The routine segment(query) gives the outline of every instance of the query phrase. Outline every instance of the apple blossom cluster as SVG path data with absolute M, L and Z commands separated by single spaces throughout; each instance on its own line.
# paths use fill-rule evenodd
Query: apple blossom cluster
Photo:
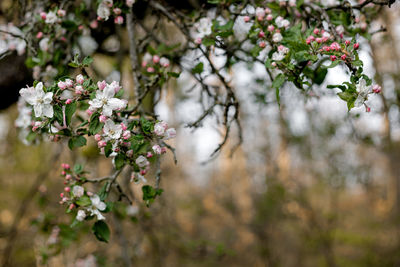
M 125 5 L 124 7 L 120 1 L 107 0 L 103 0 L 98 4 L 97 11 L 97 20 L 100 21 L 102 20 L 107 21 L 113 14 L 114 18 L 114 23 L 117 24 L 123 24 L 124 22 L 124 18 L 121 13 L 127 13 L 128 8 L 132 8 L 132 7 L 135 2 L 135 0 L 127 0 L 125 1 Z
M 102 81 L 94 83 L 89 77 L 79 74 L 73 78 L 64 78 L 47 87 L 41 82 L 35 82 L 34 86 L 20 89 L 19 115 L 15 125 L 22 129 L 27 140 L 32 142 L 41 136 L 47 136 L 53 141 L 58 142 L 64 139 L 68 139 L 68 145 L 70 149 L 87 145 L 87 137 L 92 137 L 97 144 L 100 153 L 111 159 L 116 170 L 121 170 L 126 166 L 131 166 L 131 181 L 147 183 L 145 176 L 149 171 L 151 163 L 167 152 L 166 141 L 176 137 L 176 132 L 174 128 L 170 128 L 166 122 L 155 120 L 134 114 L 128 109 L 128 101 L 121 99 L 124 92 L 118 82 L 109 83 Z M 76 210 L 76 220 L 81 221 L 95 217 L 98 220 L 105 220 L 102 214 L 106 209 L 105 201 L 108 192 L 95 194 L 85 189 L 83 185 L 91 181 L 84 177 L 86 173 L 80 165 L 76 165 L 72 171 L 68 164 L 62 164 L 65 188 L 59 203 L 68 205 L 68 212 Z
M 148 53 L 147 53 L 143 56 L 141 65 L 147 75 L 158 75 L 164 77 L 164 76 L 168 76 L 168 71 L 167 73 L 168 68 L 170 65 L 170 60 L 165 57 L 160 57 L 160 56 L 156 54 L 152 55 Z

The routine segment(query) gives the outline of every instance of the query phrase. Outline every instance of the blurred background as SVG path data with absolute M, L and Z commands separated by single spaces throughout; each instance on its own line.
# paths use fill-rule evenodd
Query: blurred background
M 232 70 L 235 88 L 242 103 L 243 144 L 231 155 L 231 149 L 239 137 L 232 133 L 229 142 L 218 157 L 209 162 L 209 156 L 222 140 L 221 129 L 215 117 L 209 118 L 195 131 L 184 126 L 203 113 L 197 95 L 191 89 L 193 82 L 191 76 L 183 72 L 178 80 L 170 82 L 155 111 L 179 133 L 172 145 L 176 147 L 178 164 L 174 164 L 171 154 L 162 161 L 162 186 L 164 193 L 148 208 L 142 203 L 140 186 L 128 182 L 129 173 L 125 174 L 126 187 L 130 187 L 135 200 L 132 206 L 117 206 L 115 214 L 106 214 L 112 232 L 109 244 L 99 243 L 90 232 L 89 224 L 70 232 L 69 225 L 71 218 L 59 203 L 59 194 L 63 189 L 63 180 L 60 176 L 62 162 L 79 162 L 84 164 L 93 177 L 107 175 L 111 168 L 110 162 L 99 155 L 94 142 L 86 148 L 71 152 L 65 144 L 45 142 L 26 147 L 19 139 L 13 123 L 18 114 L 16 103 L 0 111 L 0 249 L 3 258 L 8 258 L 7 266 L 287 266 L 400 266 L 400 5 L 396 3 L 390 9 L 384 7 L 373 23 L 378 29 L 383 24 L 388 32 L 374 34 L 371 41 L 361 40 L 361 58 L 364 62 L 366 73 L 383 86 L 383 93 L 370 98 L 371 113 L 366 113 L 363 107 L 347 113 L 347 107 L 326 84 L 337 84 L 347 79 L 345 71 L 339 67 L 330 70 L 326 81 L 311 93 L 303 94 L 287 83 L 281 90 L 281 108 L 275 103 L 274 93 L 267 90 L 265 67 L 261 65 L 236 64 Z M 118 76 L 124 88 L 130 88 L 129 57 L 119 59 L 100 53 L 95 55 L 94 67 L 105 77 L 115 74 L 116 59 L 119 67 Z M 3 80 L 0 90 L 2 97 L 12 94 L 14 84 Z M 8 72 L 12 63 L 0 59 L 0 73 Z M 176 34 L 167 22 L 165 36 Z M 12 75 L 22 72 L 17 67 Z

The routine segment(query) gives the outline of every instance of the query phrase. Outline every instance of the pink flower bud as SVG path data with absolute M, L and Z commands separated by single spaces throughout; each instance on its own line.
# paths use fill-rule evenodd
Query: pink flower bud
M 155 71 L 153 67 L 148 67 L 147 70 L 147 72 L 152 73 Z
M 73 179 L 71 178 L 73 177 L 69 174 L 67 174 L 65 178 L 67 180 Z
M 261 48 L 265 48 L 266 46 L 266 42 L 262 41 L 259 43 L 259 47 Z
M 320 30 L 317 28 L 316 27 L 313 31 L 314 34 L 317 35 L 319 34 Z
M 153 157 L 153 156 L 152 152 L 147 152 L 146 157 L 149 158 Z
M 43 37 L 43 32 L 39 32 L 36 34 L 36 38 L 39 39 Z
M 245 16 L 243 19 L 245 23 L 246 21 L 246 23 L 250 21 L 250 17 L 249 16 Z
M 261 22 L 262 20 L 263 22 L 264 16 L 259 16 L 258 15 L 257 20 Z
M 350 41 L 349 40 L 345 40 L 345 44 L 348 45 L 350 44 Z
M 114 14 L 119 15 L 121 14 L 122 10 L 119 8 L 114 8 L 113 10 Z
M 69 199 L 67 197 L 63 197 L 65 198 L 62 198 L 62 201 L 63 203 L 68 201 Z
M 61 165 L 63 169 L 70 169 L 70 165 L 66 163 L 62 163 Z
M 266 14 L 270 14 L 271 13 L 271 9 L 267 8 L 264 9 L 266 10 L 264 10 Z
M 265 33 L 262 31 L 260 31 L 258 35 L 259 38 L 264 38 L 265 37 Z
M 95 134 L 95 136 L 94 137 L 96 141 L 101 141 L 102 138 L 100 134 Z
M 65 85 L 69 88 L 73 86 L 73 81 L 70 79 L 66 79 L 64 83 L 65 83 Z
M 372 109 L 368 106 L 366 106 L 366 112 L 370 112 L 371 110 Z
M 322 38 L 316 38 L 316 42 L 320 44 L 322 43 Z
M 62 176 L 65 176 L 66 174 L 65 170 L 64 172 L 63 170 L 61 173 Z
M 98 81 L 97 83 L 97 87 L 98 85 L 99 90 L 104 90 L 104 89 L 107 85 L 107 84 L 105 80 L 101 81 L 102 82 Z
M 114 20 L 115 25 L 116 24 L 120 24 L 119 25 L 123 24 L 124 20 L 125 19 L 121 16 L 117 16 Z
M 40 12 L 40 16 L 44 21 L 46 18 L 46 13 L 44 12 Z
M 103 140 L 98 142 L 98 147 L 101 148 L 105 147 L 107 144 L 107 142 Z
M 133 155 L 133 150 L 128 150 L 126 153 L 126 154 L 128 157 L 132 157 Z
M 71 188 L 70 190 L 70 187 L 65 187 L 64 190 L 66 192 L 70 192 Z
M 341 57 L 341 58 L 343 61 L 346 60 L 346 56 L 347 57 L 344 53 Z
M 276 62 L 272 62 L 271 65 L 272 67 L 276 67 L 277 65 L 277 63 Z
M 65 103 L 67 104 L 71 104 L 72 103 L 72 99 L 67 99 Z
M 142 61 L 141 67 L 142 66 L 144 69 L 147 65 L 147 62 L 146 61 Z
M 123 131 L 126 131 L 127 130 L 127 126 L 123 123 L 120 123 L 121 126 Z
M 98 21 L 96 20 L 92 20 L 90 24 L 90 28 L 94 29 L 98 28 Z
M 64 17 L 66 15 L 66 11 L 62 9 L 60 9 L 57 11 L 57 15 L 60 17 Z
M 273 17 L 270 13 L 268 16 L 267 14 L 266 20 L 268 21 L 272 21 L 273 19 Z
M 331 61 L 334 61 L 338 58 L 334 55 L 331 55 L 330 57 Z
M 202 38 L 198 37 L 195 39 L 195 43 L 199 45 L 202 44 Z
M 130 138 L 131 136 L 131 135 L 130 131 L 124 131 L 122 136 L 124 140 L 126 140 Z
M 60 198 L 63 198 L 64 197 L 64 193 L 60 193 Z
M 71 210 L 75 208 L 75 206 L 72 202 L 69 206 L 70 211 Z
M 75 88 L 75 93 L 79 95 L 83 93 L 84 91 L 83 87 L 79 85 L 78 84 Z
M 382 89 L 380 85 L 376 84 L 372 87 L 373 92 L 377 94 L 381 92 L 381 88 Z
M 275 28 L 274 25 L 269 25 L 267 28 L 268 32 L 273 32 Z
M 84 82 L 84 78 L 82 74 L 80 74 L 76 76 L 76 82 L 79 84 L 83 84 Z
M 143 175 L 145 175 L 147 172 L 147 170 L 140 170 L 140 174 Z
M 353 47 L 356 51 L 359 47 L 359 43 L 355 43 L 353 46 Z
M 105 123 L 107 119 L 107 117 L 103 115 L 100 115 L 99 120 L 101 123 Z
M 155 63 L 155 64 L 159 63 L 160 59 L 161 58 L 157 55 L 154 55 L 152 59 L 153 63 Z
M 89 109 L 87 109 L 86 112 L 90 117 L 93 113 L 93 111 Z

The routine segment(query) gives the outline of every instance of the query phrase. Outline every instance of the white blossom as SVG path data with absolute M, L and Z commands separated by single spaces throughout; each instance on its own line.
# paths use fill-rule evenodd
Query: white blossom
M 166 140 L 175 138 L 176 136 L 176 130 L 174 128 L 170 128 L 166 130 L 164 139 Z
M 103 130 L 105 135 L 110 138 L 113 139 L 119 139 L 121 136 L 123 129 L 122 131 L 122 126 L 119 124 L 114 123 L 111 119 L 108 119 L 105 123 Z
M 289 26 L 290 22 L 282 17 L 280 16 L 278 16 L 275 20 L 275 22 L 278 28 L 280 28 L 285 27 L 285 28 Z
M 273 42 L 281 42 L 283 38 L 281 34 L 282 33 L 274 33 L 272 37 Z
M 195 30 L 196 28 L 197 33 L 195 37 L 199 38 L 203 38 L 203 37 L 208 35 L 212 33 L 211 26 L 212 28 L 212 23 L 210 18 L 206 17 L 202 18 L 197 22 L 194 24 Z
M 45 37 L 47 38 L 43 38 L 39 43 L 39 48 L 43 51 L 48 51 L 49 49 L 49 38 Z
M 372 90 L 371 86 L 367 86 L 366 83 L 367 82 L 363 79 L 361 79 L 358 84 L 357 83 L 356 89 L 358 93 L 358 96 L 354 104 L 355 107 L 359 107 L 362 106 L 364 102 L 368 99 L 368 94 L 372 93 Z
M 84 210 L 78 210 L 77 217 L 76 215 L 76 220 L 81 221 L 82 221 L 86 218 L 86 214 Z
M 109 85 L 108 85 L 103 89 L 105 90 L 98 90 L 96 93 L 96 98 L 90 101 L 89 102 L 90 108 L 91 110 L 95 110 L 99 108 L 102 108 L 102 114 L 105 116 L 109 117 L 112 115 L 112 111 L 115 110 L 119 110 L 125 108 L 127 104 L 127 102 L 123 100 L 116 98 L 114 98 L 115 92 L 115 87 L 113 87 Z
M 101 201 L 100 197 L 96 194 L 90 198 L 92 205 L 87 209 L 90 213 L 91 216 L 97 216 L 97 219 L 100 220 L 104 220 L 105 218 L 101 213 L 100 211 L 104 211 L 106 209 L 106 205 L 105 203 Z
M 136 164 L 141 168 L 143 168 L 147 166 L 148 164 L 149 166 L 149 163 L 146 157 L 145 157 L 141 155 L 141 156 L 138 157 L 135 161 Z
M 101 18 L 105 20 L 108 20 L 111 13 L 109 8 L 105 2 L 103 2 L 99 4 L 97 11 L 97 15 Z
M 19 91 L 20 94 L 26 102 L 33 106 L 35 115 L 36 117 L 40 117 L 44 116 L 47 117 L 52 118 L 54 113 L 52 104 L 51 103 L 53 99 L 53 93 L 51 92 L 45 93 L 43 90 L 43 84 L 44 83 L 40 82 L 34 87 L 24 88 Z
M 49 24 L 53 24 L 57 22 L 58 20 L 58 18 L 55 12 L 50 11 L 50 13 L 49 11 L 46 15 L 46 18 L 45 23 Z
M 84 188 L 81 186 L 74 186 L 72 190 L 73 195 L 76 197 L 82 197 L 84 194 Z
M 163 136 L 165 132 L 168 127 L 167 123 L 163 121 L 159 122 L 154 125 L 154 133 L 159 136 Z

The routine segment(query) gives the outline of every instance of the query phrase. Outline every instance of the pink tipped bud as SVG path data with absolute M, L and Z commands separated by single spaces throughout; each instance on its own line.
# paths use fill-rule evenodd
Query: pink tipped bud
M 119 25 L 123 24 L 124 20 L 125 19 L 121 16 L 117 16 L 114 20 L 115 25 L 116 24 L 120 24 Z
M 350 44 L 350 41 L 349 40 L 345 40 L 345 44 L 348 45 Z
M 71 178 L 73 177 L 69 174 L 67 174 L 65 178 L 67 180 L 73 179 Z
M 147 72 L 152 73 L 155 71 L 153 67 L 148 67 L 147 70 Z
M 317 35 L 319 34 L 320 30 L 317 28 L 316 27 L 313 31 L 314 34 Z
M 353 46 L 353 47 L 356 51 L 359 47 L 359 43 L 355 43 Z
M 263 41 L 262 40 L 259 44 L 260 49 L 261 48 L 265 48 L 266 47 L 266 43 Z
M 245 16 L 243 19 L 245 23 L 246 21 L 246 23 L 250 21 L 250 17 L 249 16 Z
M 368 106 L 366 106 L 366 112 L 370 112 L 371 110 L 372 109 Z
M 161 153 L 164 154 L 167 152 L 167 148 L 166 147 L 162 147 L 161 149 Z
M 66 192 L 70 192 L 71 188 L 70 190 L 70 187 L 65 187 L 64 190 Z
M 113 10 L 114 14 L 119 15 L 123 12 L 122 11 L 120 8 L 114 8 Z
M 320 44 L 321 44 L 323 40 L 321 39 L 323 38 L 316 38 L 316 42 Z
M 43 37 L 43 32 L 39 32 L 36 34 L 36 38 L 39 39 Z
M 95 136 L 94 137 L 96 141 L 101 141 L 102 138 L 100 134 L 95 134 Z
M 127 126 L 123 123 L 119 124 L 121 125 L 123 131 L 126 131 L 127 130 Z
M 160 59 L 161 58 L 157 55 L 154 55 L 152 59 L 153 63 L 155 63 L 155 64 L 159 63 Z
M 57 15 L 60 17 L 64 17 L 66 15 L 66 11 L 62 9 L 60 9 L 57 11 Z
M 70 79 L 66 79 L 65 81 L 65 85 L 69 88 L 73 86 L 73 81 Z
M 106 81 L 103 80 L 103 81 L 100 82 L 99 80 L 97 83 L 97 87 L 98 85 L 99 90 L 104 90 L 104 89 L 107 85 Z
M 259 38 L 264 38 L 265 37 L 265 33 L 262 31 L 260 31 L 258 35 Z
M 270 14 L 271 13 L 271 9 L 267 8 L 264 9 L 266 10 L 264 10 L 266 14 Z
M 46 13 L 44 12 L 40 12 L 40 16 L 44 21 L 46 18 Z
M 140 174 L 143 175 L 145 175 L 147 172 L 147 170 L 140 170 Z
M 63 169 L 70 169 L 70 165 L 66 163 L 62 163 L 61 166 Z
M 202 38 L 199 37 L 195 39 L 195 43 L 199 45 L 202 43 Z
M 142 66 L 144 69 L 146 67 L 148 63 L 146 62 L 148 61 L 142 61 L 141 67 Z
M 71 104 L 73 102 L 72 99 L 67 99 L 65 103 L 67 104 Z
M 271 65 L 272 67 L 276 67 L 277 66 L 276 62 L 272 62 Z
M 60 193 L 60 198 L 63 198 L 64 197 L 64 193 Z
M 264 16 L 259 16 L 258 15 L 257 20 L 261 22 L 262 20 L 263 22 Z
M 67 173 L 63 170 L 61 173 L 62 176 L 65 176 L 66 174 Z
M 79 85 L 78 84 L 75 88 L 75 93 L 79 95 L 83 93 L 84 91 L 83 87 Z
M 76 76 L 76 82 L 79 84 L 83 84 L 84 83 L 84 79 L 83 75 L 80 74 Z
M 70 211 L 71 210 L 75 208 L 75 206 L 72 202 L 69 206 Z
M 89 109 L 87 109 L 86 112 L 90 117 L 93 113 L 93 111 Z
M 126 140 L 130 138 L 131 136 L 131 135 L 130 131 L 124 131 L 122 137 L 123 135 L 123 139 Z
M 107 119 L 107 117 L 103 115 L 100 115 L 99 120 L 101 123 L 105 123 Z
M 79 25 L 78 28 L 78 30 L 82 31 L 84 28 L 84 26 L 83 25 Z
M 91 20 L 90 27 L 90 28 L 94 29 L 98 28 L 98 21 L 97 20 L 93 20 L 92 22 Z
M 343 61 L 346 60 L 346 56 L 347 57 L 344 53 L 341 57 L 341 58 Z
M 338 58 L 334 55 L 331 55 L 330 57 L 331 61 L 334 61 Z
M 274 25 L 269 25 L 267 28 L 268 32 L 273 32 L 275 28 Z
M 272 21 L 273 20 L 273 16 L 270 14 L 268 14 L 266 18 L 267 21 Z
M 98 142 L 98 147 L 101 148 L 105 147 L 107 144 L 107 142 L 103 140 Z
M 372 87 L 373 92 L 377 94 L 381 92 L 381 88 L 382 89 L 380 85 L 376 84 Z
M 153 156 L 152 152 L 147 152 L 146 157 L 149 158 L 153 157 Z

